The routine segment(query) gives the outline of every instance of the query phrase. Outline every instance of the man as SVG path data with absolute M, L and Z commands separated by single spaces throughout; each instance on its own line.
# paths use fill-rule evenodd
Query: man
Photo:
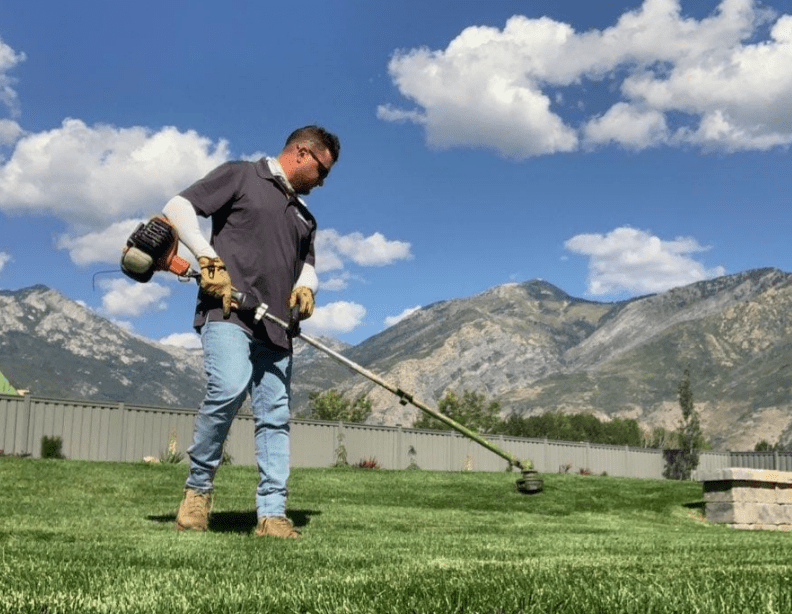
M 253 322 L 253 314 L 232 309 L 232 290 L 239 290 L 268 305 L 271 312 L 287 322 L 292 308 L 298 307 L 300 320 L 312 316 L 318 283 L 314 267 L 314 240 L 317 222 L 300 197 L 323 183 L 340 154 L 339 138 L 318 126 L 307 126 L 292 132 L 278 158 L 263 158 L 256 162 L 227 162 L 170 200 L 162 211 L 178 231 L 180 239 L 196 256 L 202 272 L 194 323 L 202 338 L 207 386 L 206 396 L 195 419 L 193 443 L 189 448 L 190 469 L 176 519 L 177 529 L 205 531 L 208 526 L 214 476 L 222 457 L 223 445 L 236 413 L 249 393 L 254 417 L 255 446 L 259 477 L 256 498 L 258 520 L 256 536 L 299 537 L 285 513 L 289 464 L 289 406 L 291 367 L 291 340 L 283 329 L 270 321 Z M 197 215 L 212 218 L 211 242 L 207 242 L 199 230 Z

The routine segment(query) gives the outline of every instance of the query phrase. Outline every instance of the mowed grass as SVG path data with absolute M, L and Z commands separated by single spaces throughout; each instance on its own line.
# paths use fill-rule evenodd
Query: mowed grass
M 702 521 L 700 484 L 588 476 L 544 474 L 545 492 L 531 497 L 515 492 L 516 473 L 455 473 L 343 469 L 294 469 L 290 484 L 289 513 L 304 535 L 299 541 L 253 538 L 255 468 L 224 465 L 218 473 L 211 530 L 205 533 L 179 533 L 172 528 L 187 466 L 21 459 L 0 457 L 0 611 L 4 613 L 277 613 L 281 612 L 506 613 L 792 613 L 792 535 L 784 532 L 736 531 Z

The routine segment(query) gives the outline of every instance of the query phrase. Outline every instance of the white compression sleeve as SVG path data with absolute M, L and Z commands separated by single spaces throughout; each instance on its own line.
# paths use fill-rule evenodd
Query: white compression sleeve
M 318 292 L 318 279 L 314 267 L 306 263 L 303 267 L 300 275 L 294 286 L 294 287 L 303 286 L 307 287 L 312 291 L 314 295 Z
M 198 258 L 204 256 L 214 258 L 218 255 L 201 232 L 199 227 L 197 215 L 191 203 L 184 197 L 177 195 L 170 200 L 164 207 L 163 212 L 179 234 L 179 240 Z

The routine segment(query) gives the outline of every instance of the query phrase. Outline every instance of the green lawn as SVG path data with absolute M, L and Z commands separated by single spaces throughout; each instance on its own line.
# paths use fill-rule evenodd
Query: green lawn
M 252 467 L 222 466 L 216 479 L 215 510 L 208 533 L 183 533 L 171 529 L 187 466 L 20 459 L 0 457 L 0 613 L 54 614 L 62 612 L 231 613 L 319 612 L 468 613 L 743 613 L 792 613 L 792 533 L 735 531 L 701 521 L 699 484 L 575 475 L 544 475 L 545 493 L 528 497 L 514 491 L 516 475 L 344 469 L 293 470 L 289 513 L 304 535 L 299 541 L 253 538 L 255 471 Z

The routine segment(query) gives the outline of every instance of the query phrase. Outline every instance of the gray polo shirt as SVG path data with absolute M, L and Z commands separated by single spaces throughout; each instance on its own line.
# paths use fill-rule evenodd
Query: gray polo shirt
M 226 265 L 235 288 L 268 305 L 272 314 L 289 321 L 289 296 L 305 264 L 315 265 L 314 241 L 317 223 L 314 217 L 295 195 L 291 194 L 271 172 L 264 158 L 256 162 L 230 162 L 223 164 L 183 191 L 181 195 L 192 203 L 198 215 L 212 218 L 211 245 Z M 234 322 L 251 332 L 255 337 L 269 342 L 276 347 L 291 349 L 291 343 L 282 327 L 267 320 L 254 325 L 252 313 L 232 311 L 229 321 Z M 220 300 L 199 291 L 194 323 L 198 330 L 207 320 L 224 321 Z

